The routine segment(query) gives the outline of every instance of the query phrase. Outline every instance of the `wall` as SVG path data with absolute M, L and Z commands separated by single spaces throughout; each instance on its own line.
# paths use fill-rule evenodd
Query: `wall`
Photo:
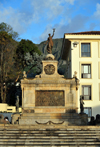
M 75 71 L 77 71 L 77 76 L 79 80 L 80 78 L 80 90 L 78 92 L 78 99 L 80 99 L 80 95 L 82 95 L 82 85 L 91 85 L 92 87 L 92 99 L 90 100 L 84 100 L 85 105 L 83 106 L 88 107 L 92 107 L 92 115 L 94 116 L 99 113 L 100 115 L 100 67 L 99 69 L 100 65 L 100 42 L 98 40 L 92 41 L 94 40 L 78 40 L 79 44 L 78 43 L 77 47 L 73 47 L 73 44 L 74 40 L 72 40 L 71 45 L 73 49 L 72 51 L 71 49 L 72 61 L 72 72 L 71 76 L 73 77 L 74 70 Z M 92 75 L 91 79 L 82 79 L 81 76 L 81 64 L 84 63 L 82 64 L 86 63 L 90 63 L 91 65 L 91 75 Z M 83 42 L 90 42 L 91 44 L 91 57 L 81 57 L 81 43 Z M 80 107 L 80 104 L 78 100 L 78 107 Z
M 9 106 L 5 103 L 0 103 L 0 112 L 13 112 L 11 113 L 16 112 L 16 106 Z

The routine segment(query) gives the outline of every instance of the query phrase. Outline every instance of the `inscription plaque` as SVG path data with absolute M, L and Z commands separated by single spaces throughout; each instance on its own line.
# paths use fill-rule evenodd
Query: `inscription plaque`
M 62 90 L 57 91 L 59 90 L 38 90 L 40 91 L 36 91 L 35 104 L 35 106 L 65 106 L 64 91 Z

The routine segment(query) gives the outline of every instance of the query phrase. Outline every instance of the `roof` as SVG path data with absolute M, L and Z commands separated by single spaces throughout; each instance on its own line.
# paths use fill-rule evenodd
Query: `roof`
M 100 35 L 100 31 L 85 31 L 87 32 L 82 32 L 70 33 L 65 33 L 65 35 L 85 35 L 83 34 L 88 35 Z

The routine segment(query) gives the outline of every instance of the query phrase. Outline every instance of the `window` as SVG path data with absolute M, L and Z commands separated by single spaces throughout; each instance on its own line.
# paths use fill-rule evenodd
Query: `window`
M 92 108 L 90 107 L 84 107 L 84 114 L 85 112 L 88 116 L 89 117 L 93 116 L 92 115 Z
M 91 85 L 82 85 L 82 96 L 84 100 L 91 100 Z
M 81 43 L 81 57 L 91 57 L 90 44 L 91 43 Z
M 82 64 L 81 67 L 81 78 L 91 78 L 91 65 L 89 64 Z

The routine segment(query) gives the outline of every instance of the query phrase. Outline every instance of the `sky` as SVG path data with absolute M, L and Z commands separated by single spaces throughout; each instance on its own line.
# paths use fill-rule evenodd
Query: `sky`
M 26 39 L 30 40 L 34 43 L 38 44 L 42 42 L 43 41 L 47 40 L 49 32 L 52 36 L 53 30 L 54 27 L 55 29 L 55 33 L 53 38 L 62 38 L 64 37 L 64 33 L 70 33 L 88 31 L 100 31 L 100 0 L 0 0 L 0 23 L 4 22 L 8 24 L 12 27 L 14 31 L 18 32 L 20 40 L 22 39 Z

